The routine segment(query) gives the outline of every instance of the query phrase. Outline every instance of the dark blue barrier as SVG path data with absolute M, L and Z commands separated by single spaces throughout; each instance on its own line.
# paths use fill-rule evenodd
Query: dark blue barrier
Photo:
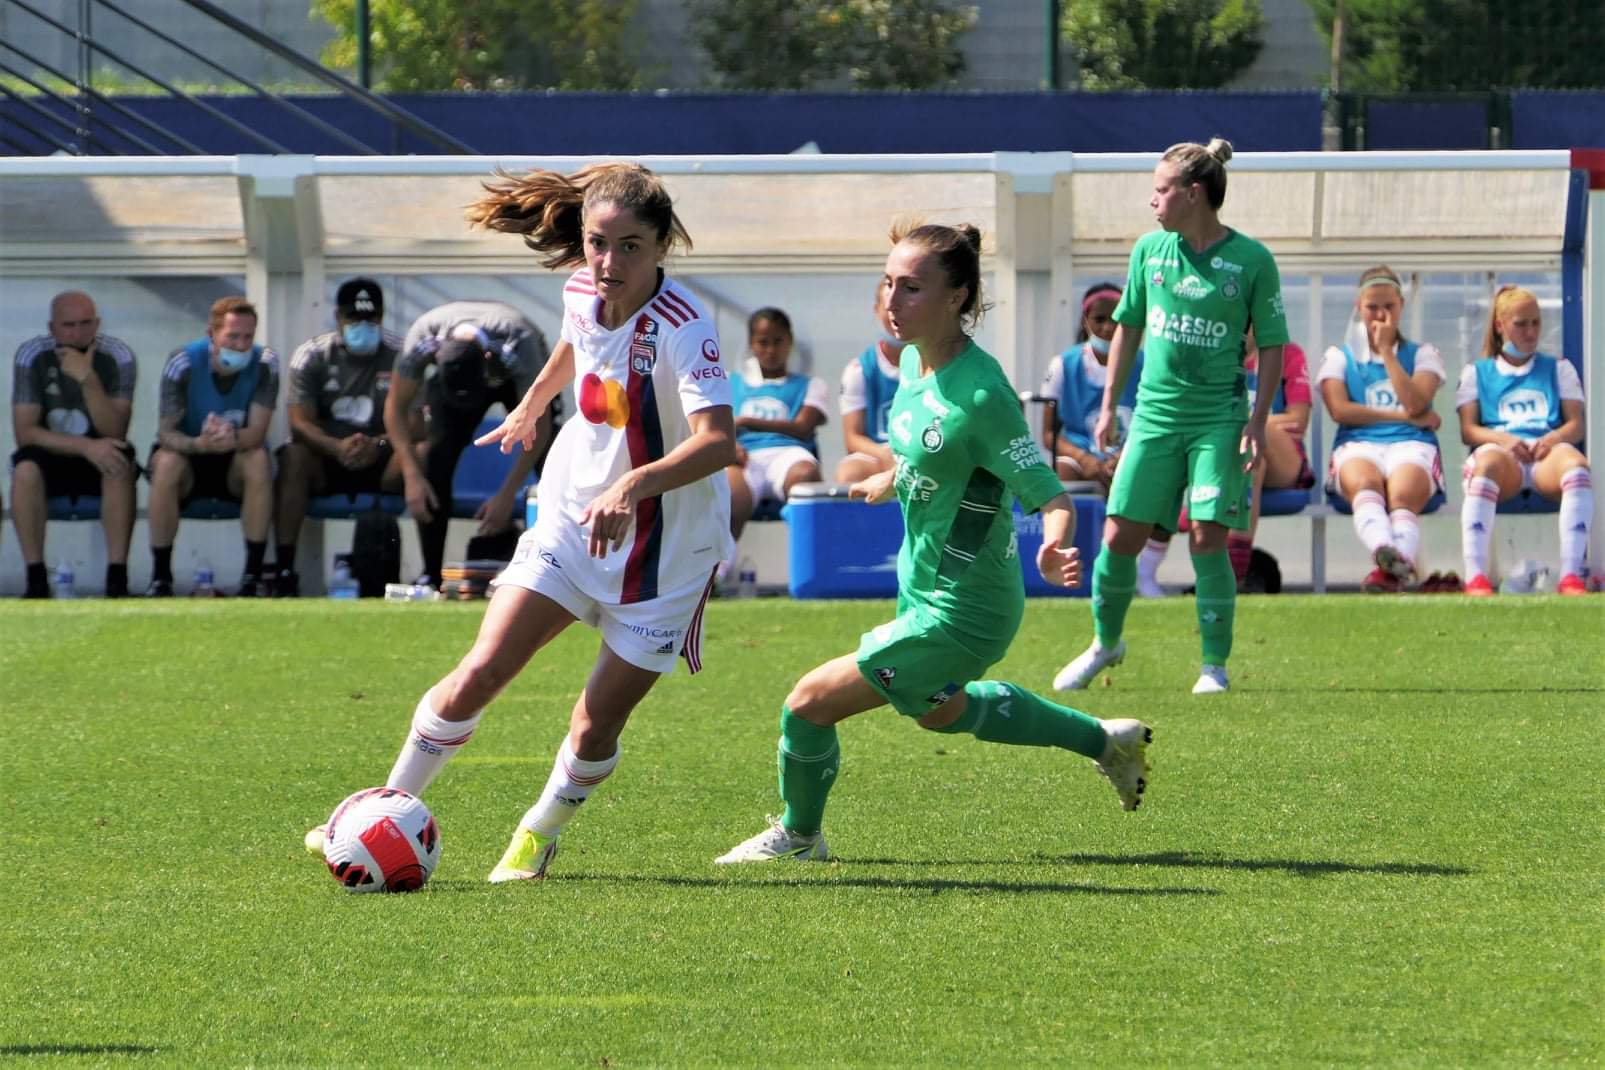
M 1574 148 L 1605 148 L 1605 91 L 1513 91 L 1510 95 L 1512 136 L 1511 147 L 1517 149 Z
M 1389 100 L 1367 100 L 1365 114 L 1365 149 L 1374 151 L 1393 150 L 1479 150 L 1489 148 L 1488 104 L 1486 100 L 1420 101 Z
M 392 101 L 489 155 L 616 155 L 788 153 L 810 142 L 826 153 L 945 153 L 1011 151 L 1159 151 L 1176 142 L 1224 135 L 1241 151 L 1319 150 L 1321 135 L 1321 100 L 1318 93 L 1121 93 L 743 94 L 443 94 L 395 96 Z M 120 98 L 122 105 L 215 154 L 260 153 L 263 146 L 178 99 Z M 254 97 L 208 97 L 206 102 L 298 153 L 346 155 L 352 151 L 270 103 Z M 339 97 L 293 97 L 294 102 L 384 153 L 432 153 L 432 146 L 400 133 L 382 118 Z M 49 126 L 11 100 L 0 102 L 0 132 L 11 142 L 33 141 L 16 121 L 43 129 Z M 126 118 L 107 111 L 104 120 L 149 136 Z M 19 151 L 0 141 L 0 152 Z

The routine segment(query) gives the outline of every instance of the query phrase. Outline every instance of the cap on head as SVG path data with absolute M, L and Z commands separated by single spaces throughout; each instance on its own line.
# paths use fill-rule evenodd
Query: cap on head
M 383 297 L 381 288 L 374 280 L 360 277 L 348 280 L 339 287 L 336 297 L 337 312 L 346 319 L 378 321 L 383 317 Z

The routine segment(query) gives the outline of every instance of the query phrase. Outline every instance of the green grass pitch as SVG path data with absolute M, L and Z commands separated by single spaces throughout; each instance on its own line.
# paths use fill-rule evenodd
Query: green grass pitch
M 849 722 L 826 828 L 836 862 L 724 868 L 710 862 L 774 812 L 777 707 L 793 680 L 890 614 L 889 603 L 718 602 L 709 608 L 707 672 L 668 677 L 634 716 L 618 771 L 570 827 L 549 881 L 492 888 L 483 880 L 544 778 L 598 640 L 577 626 L 532 662 L 429 792 L 445 848 L 432 884 L 414 896 L 349 896 L 301 851 L 301 834 L 348 792 L 384 781 L 420 691 L 455 664 L 479 625 L 478 607 L 301 602 L 13 603 L 0 607 L 0 784 L 6 867 L 0 958 L 0 1060 L 39 1065 L 920 1065 L 1523 1065 L 1601 1061 L 1605 856 L 1605 615 L 1594 598 L 1276 597 L 1240 602 L 1231 695 L 1193 699 L 1198 646 L 1190 601 L 1140 602 L 1131 613 L 1129 659 L 1079 701 L 1097 716 L 1140 716 L 1155 726 L 1154 777 L 1142 810 L 1127 815 L 1088 763 L 1069 754 L 925 733 L 886 709 Z M 1035 602 L 999 676 L 1040 690 L 1090 635 L 1086 603 Z

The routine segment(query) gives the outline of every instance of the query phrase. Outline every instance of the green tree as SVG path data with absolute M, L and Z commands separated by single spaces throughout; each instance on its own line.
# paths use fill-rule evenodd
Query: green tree
M 725 88 L 767 90 L 812 88 L 841 78 L 857 89 L 932 89 L 955 83 L 966 67 L 959 42 L 976 21 L 975 9 L 929 0 L 691 0 L 694 36 L 710 62 L 712 84 Z
M 637 7 L 637 0 L 370 0 L 370 44 L 378 87 L 389 92 L 546 88 L 578 90 L 634 89 L 639 87 L 639 65 L 625 45 L 625 33 Z M 336 29 L 336 37 L 323 51 L 322 62 L 339 70 L 356 68 L 355 0 L 312 0 L 311 11 Z
M 1067 0 L 1063 31 L 1079 65 L 1082 87 L 1089 89 L 1201 89 L 1222 87 L 1253 63 L 1262 48 L 1264 21 L 1259 0 Z
M 1478 0 L 1345 0 L 1341 88 L 1373 92 L 1484 91 L 1496 87 L 1545 88 L 1588 88 L 1605 86 L 1605 12 L 1596 0 L 1524 0 L 1519 4 L 1493 4 Z M 1330 46 L 1334 16 L 1334 0 L 1308 0 L 1319 28 Z

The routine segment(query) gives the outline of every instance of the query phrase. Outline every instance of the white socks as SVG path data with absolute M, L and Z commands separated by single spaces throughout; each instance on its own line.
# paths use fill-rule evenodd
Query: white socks
M 427 690 L 416 707 L 410 732 L 386 782 L 387 787 L 399 788 L 420 797 L 448 759 L 466 744 L 476 728 L 482 713 L 462 722 L 446 721 L 434 712 Z
M 1474 477 L 1467 482 L 1461 513 L 1463 556 L 1467 582 L 1476 575 L 1488 576 L 1489 551 L 1499 492 L 1497 483 L 1485 477 Z
M 1355 530 L 1370 555 L 1374 555 L 1380 547 L 1393 545 L 1394 536 L 1383 496 L 1378 492 L 1366 490 L 1355 495 L 1352 501 L 1352 517 Z
M 1158 540 L 1149 538 L 1137 558 L 1137 592 L 1142 597 L 1161 597 L 1164 593 L 1157 580 L 1157 572 L 1167 554 L 1171 540 Z
M 1587 549 L 1594 503 L 1590 469 L 1575 467 L 1566 472 L 1560 480 L 1561 496 L 1559 512 L 1560 575 L 1580 575 Z
M 1421 539 L 1419 518 L 1412 512 L 1406 509 L 1395 509 L 1389 516 L 1392 544 L 1413 568 L 1418 564 Z
M 520 825 L 548 839 L 557 835 L 591 793 L 616 767 L 620 754 L 618 750 L 609 758 L 598 761 L 584 761 L 576 757 L 566 736 L 559 750 L 552 771 L 538 801 L 529 809 L 521 820 Z

